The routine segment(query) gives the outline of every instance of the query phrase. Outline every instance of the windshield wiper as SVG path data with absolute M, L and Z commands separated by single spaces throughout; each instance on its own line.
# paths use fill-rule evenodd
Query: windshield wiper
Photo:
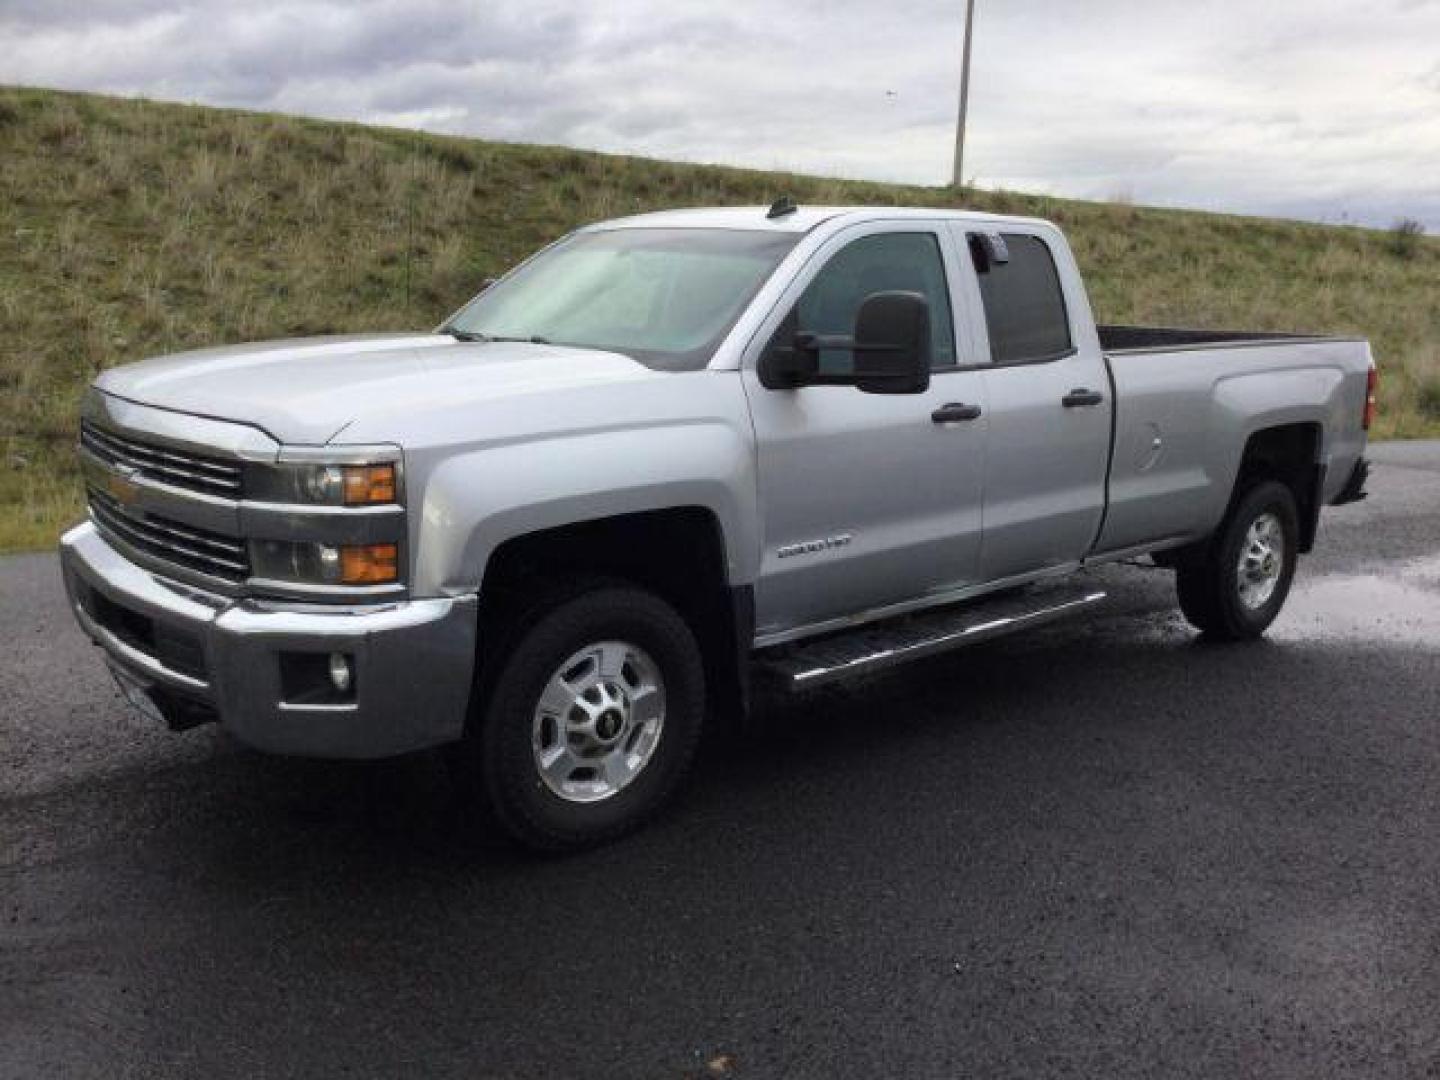
M 478 332 L 462 330 L 452 326 L 443 326 L 438 332 L 447 334 L 460 341 L 493 343 L 500 342 L 515 342 L 545 345 L 551 344 L 550 340 L 542 336 L 534 335 L 525 337 L 513 336 L 496 336 Z
M 493 340 L 486 335 L 479 333 L 462 330 L 452 326 L 442 326 L 437 332 L 451 336 L 461 342 L 483 342 Z

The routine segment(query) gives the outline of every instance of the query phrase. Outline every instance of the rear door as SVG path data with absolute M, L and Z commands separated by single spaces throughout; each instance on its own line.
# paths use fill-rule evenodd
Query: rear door
M 965 279 L 983 312 L 985 392 L 989 422 L 980 576 L 988 582 L 1076 563 L 1092 548 L 1103 516 L 1113 407 L 1108 377 L 1083 288 L 1059 231 L 1010 225 L 990 235 L 971 224 L 952 224 L 957 249 L 969 256 Z
M 974 584 L 978 571 L 985 434 L 984 373 L 957 365 L 956 324 L 970 325 L 969 299 L 956 294 L 952 284 L 964 269 L 939 222 L 869 222 L 840 232 L 821 246 L 792 284 L 746 353 L 743 377 L 756 431 L 763 551 L 756 597 L 757 632 L 762 639 L 873 611 L 918 597 Z M 930 390 L 918 395 L 877 395 L 840 385 L 770 391 L 761 384 L 754 369 L 765 348 L 792 340 L 798 330 L 850 335 L 861 300 L 870 293 L 893 289 L 922 292 L 930 303 L 933 375 Z M 848 352 L 827 351 L 821 355 L 821 369 L 839 373 L 854 360 Z M 968 419 L 945 421 L 958 412 L 976 413 Z M 959 404 L 976 408 L 942 410 Z

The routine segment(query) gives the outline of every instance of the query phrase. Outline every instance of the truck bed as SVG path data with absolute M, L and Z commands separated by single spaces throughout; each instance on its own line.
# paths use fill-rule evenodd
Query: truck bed
M 1296 439 L 1313 438 L 1314 463 L 1325 466 L 1323 502 L 1337 498 L 1363 451 L 1365 436 L 1362 426 L 1371 356 L 1364 340 L 1275 333 L 1102 326 L 1099 335 L 1105 352 L 1115 405 L 1113 452 L 1108 485 L 1108 507 L 1097 551 L 1116 551 L 1166 538 L 1184 541 L 1207 535 L 1223 517 L 1247 443 L 1254 432 L 1285 427 L 1303 429 Z
M 1194 348 L 1237 347 L 1275 343 L 1302 343 L 1351 339 L 1305 334 L 1279 332 L 1216 330 L 1118 325 L 1097 325 L 1102 350 L 1112 354 L 1166 352 Z

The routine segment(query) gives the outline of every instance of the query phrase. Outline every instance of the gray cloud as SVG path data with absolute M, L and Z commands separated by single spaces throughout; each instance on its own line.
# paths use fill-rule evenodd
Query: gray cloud
M 948 179 L 960 47 L 959 0 L 792 0 L 784 5 L 763 0 L 609 0 L 604 5 L 568 0 L 281 0 L 239 5 L 227 0 L 0 0 L 0 81 L 135 94 L 415 126 L 463 134 L 820 173 L 933 183 Z M 1433 0 L 1302 0 L 1185 2 L 1181 0 L 979 0 L 966 177 L 985 185 L 1100 198 L 1121 194 L 1145 202 L 1384 224 L 1404 214 L 1440 230 L 1440 187 L 1430 176 L 1440 153 L 1440 75 L 1432 43 L 1440 39 L 1440 5 Z

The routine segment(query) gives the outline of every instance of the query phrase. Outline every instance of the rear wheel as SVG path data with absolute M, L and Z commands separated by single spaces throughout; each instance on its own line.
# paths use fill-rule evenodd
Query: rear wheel
M 529 848 L 555 851 L 589 846 L 615 838 L 642 823 L 673 793 L 689 766 L 701 731 L 705 698 L 702 665 L 696 640 L 685 621 L 657 595 L 629 586 L 601 585 L 555 600 L 528 614 L 492 685 L 477 730 L 469 735 L 466 760 L 478 774 L 495 817 L 512 837 Z
M 1212 640 L 1249 640 L 1261 636 L 1278 615 L 1289 593 L 1298 557 L 1298 514 L 1294 495 L 1288 487 L 1272 480 L 1255 483 L 1238 499 L 1213 537 L 1205 546 L 1179 560 L 1177 567 L 1177 588 L 1181 610 L 1189 622 Z

